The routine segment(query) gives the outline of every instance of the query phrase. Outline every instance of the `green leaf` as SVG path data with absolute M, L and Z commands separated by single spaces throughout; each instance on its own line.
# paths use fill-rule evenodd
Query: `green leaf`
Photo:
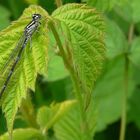
M 26 3 L 31 4 L 38 4 L 38 0 L 24 0 Z
M 54 125 L 54 129 L 56 138 L 60 140 L 88 140 L 88 137 L 87 139 L 84 132 L 85 130 L 83 129 L 88 129 L 86 128 L 84 128 L 83 123 L 81 116 L 81 114 L 78 102 L 77 102 L 61 119 Z M 91 101 L 91 105 L 90 103 L 89 107 L 85 113 L 87 114 L 87 125 L 89 131 L 88 132 L 88 136 L 92 139 L 94 134 L 96 121 L 96 114 L 93 101 Z
M 41 128 L 42 129 L 46 128 L 46 125 L 49 121 L 51 117 L 51 109 L 48 107 L 44 106 L 40 108 L 39 109 L 37 115 L 37 121 L 39 125 Z
M 129 0 L 118 0 L 120 1 L 116 0 L 87 0 L 88 5 L 95 7 L 99 10 L 102 11 L 107 11 L 111 10 L 114 6 L 119 5 L 123 5 Z
M 0 25 L 0 30 L 4 28 L 10 24 L 10 19 L 9 21 L 10 13 L 5 7 L 4 7 L 0 5 L 0 13 L 4 13 L 0 15 L 0 22 L 1 20 Z
M 62 58 L 60 56 L 54 55 L 55 56 L 51 57 L 48 65 L 48 72 L 47 81 L 55 81 L 63 79 L 69 76 L 69 74 L 67 70 L 64 65 Z
M 132 10 L 131 9 L 132 13 L 132 17 L 134 22 L 136 23 L 140 21 L 140 13 L 139 15 L 140 11 L 140 7 L 139 9 L 140 3 L 140 1 L 138 0 L 132 0 L 134 1 L 129 0 L 130 6 L 131 4 Z
M 31 128 L 26 128 L 28 129 L 15 129 L 13 132 L 13 140 L 43 140 L 43 137 L 39 130 Z M 9 136 L 8 133 L 3 134 L 5 135 L 0 136 L 0 140 L 9 140 Z
M 8 0 L 7 3 L 8 6 L 12 14 L 12 17 L 15 19 L 20 18 L 18 17 L 22 14 L 23 10 L 27 7 L 27 4 L 22 0 L 19 1 L 15 0 L 10 1 Z
M 115 11 L 121 18 L 122 16 L 122 20 L 123 19 L 127 22 L 131 22 L 132 20 L 132 10 L 130 4 L 131 3 L 126 3 L 125 5 L 121 7 L 117 6 L 114 8 Z
M 120 7 L 116 7 L 117 13 L 121 16 L 126 20 L 130 22 L 137 23 L 140 21 L 140 14 L 139 16 L 140 11 L 139 4 L 140 6 L 140 1 L 138 0 L 128 0 L 128 1 L 125 5 Z
M 123 33 L 119 27 L 116 23 L 108 19 L 106 19 L 106 23 L 107 27 L 106 32 L 106 39 L 105 39 L 107 50 L 107 55 L 106 53 L 107 58 L 111 59 L 123 54 L 124 54 L 127 46 L 127 42 L 125 37 Z
M 128 117 L 129 121 L 134 122 L 139 129 L 140 127 L 140 118 L 139 120 L 140 114 L 139 100 L 140 98 L 140 91 L 138 87 L 135 91 L 134 89 L 134 94 L 133 95 L 129 100 L 129 108 Z
M 100 73 L 101 68 L 105 53 L 104 42 L 104 23 L 102 18 L 98 12 L 94 9 L 82 4 L 68 4 L 66 5 L 61 7 L 54 11 L 52 15 L 56 20 L 58 20 L 65 25 L 68 30 L 68 31 L 71 36 L 71 40 L 68 42 L 71 42 L 71 47 L 74 61 L 74 65 L 79 76 L 80 82 L 81 82 L 85 92 L 87 93 L 91 93 L 92 88 L 95 81 Z
M 140 68 L 140 37 L 138 37 L 134 39 L 130 48 L 129 56 L 128 56 L 131 62 L 136 66 Z
M 139 120 L 140 114 L 140 108 L 139 104 L 140 94 L 140 87 L 139 89 L 140 81 L 140 77 L 139 73 L 140 69 L 136 67 L 133 67 L 134 71 L 133 76 L 134 74 L 133 79 L 134 79 L 136 84 L 135 89 L 133 92 L 133 94 L 129 100 L 128 101 L 129 105 L 128 103 L 128 110 L 129 108 L 128 113 L 127 117 L 128 115 L 128 122 L 131 123 L 131 122 L 135 123 L 135 124 L 140 130 L 140 118 Z
M 95 104 L 99 105 L 98 106 L 97 127 L 97 131 L 101 131 L 107 127 L 107 125 L 108 125 L 116 121 L 120 118 L 122 105 L 121 106 L 123 91 L 124 93 L 124 61 L 123 57 L 122 57 L 108 61 L 105 66 L 104 71 L 99 80 L 97 81 L 96 86 L 93 92 L 95 96 L 94 99 Z M 132 72 L 130 68 L 129 73 L 130 71 L 129 75 L 128 96 L 129 98 L 131 94 L 132 95 L 134 88 L 135 84 L 132 78 Z
M 50 82 L 60 80 L 65 78 L 69 76 L 69 74 L 67 70 L 64 65 L 63 61 L 61 57 L 55 54 L 55 51 L 57 51 L 57 46 L 55 45 L 55 41 L 53 36 L 51 32 L 49 32 L 49 42 L 50 40 L 49 47 L 49 51 L 48 49 L 49 56 L 48 71 L 47 81 L 52 81 Z M 60 36 L 61 36 L 60 32 L 58 32 Z M 61 40 L 63 37 L 62 35 Z
M 33 35 L 32 40 L 32 49 L 30 49 L 29 45 L 30 43 L 27 45 L 17 66 L 16 65 L 16 69 L 13 74 L 7 87 L 2 99 L 2 109 L 5 114 L 5 115 L 7 122 L 9 132 L 11 132 L 12 131 L 13 123 L 15 116 L 19 106 L 20 106 L 22 98 L 25 98 L 28 88 L 32 89 L 33 91 L 35 88 L 35 83 L 38 72 L 40 74 L 46 74 L 47 70 L 47 49 L 48 39 L 44 35 L 40 35 L 43 33 L 44 29 L 43 27 L 45 26 L 42 18 L 42 23 L 40 28 L 38 29 L 40 33 L 37 33 Z M 40 7 L 34 6 L 30 6 L 32 7 L 27 8 L 24 12 L 20 19 L 13 23 L 7 28 L 1 32 L 0 33 L 0 68 L 1 70 L 3 66 L 7 60 L 8 60 L 9 56 L 17 44 L 19 40 L 19 39 L 23 33 L 25 27 L 31 20 L 31 16 L 32 14 L 37 12 L 41 14 L 44 18 L 48 16 L 48 15 L 45 10 L 44 10 Z M 7 76 L 5 74 L 4 80 Z M 2 78 L 1 76 L 1 82 L 2 80 L 3 76 Z M 5 73 L 8 73 L 8 69 L 7 72 Z
M 72 82 L 70 77 L 67 77 L 67 78 L 57 81 L 49 83 L 48 88 L 49 86 L 49 90 L 50 88 L 53 96 L 53 99 L 58 102 L 68 99 L 74 98 L 72 97 L 74 96 L 72 90 L 73 92 L 73 87 Z
M 121 8 L 120 9 L 116 8 L 117 6 L 110 12 L 109 11 L 108 17 L 109 19 L 117 24 L 122 31 L 124 35 L 125 33 L 125 35 L 128 34 L 129 30 L 130 24 L 124 17 L 120 16 L 121 15 L 117 13 L 119 12 L 123 12 Z M 128 13 L 127 17 L 129 15 Z M 127 40 L 127 37 L 126 38 Z
M 76 100 L 68 100 L 70 101 L 65 101 L 61 103 L 53 104 L 49 107 L 41 107 L 38 112 L 37 117 L 37 121 L 40 126 L 44 131 L 49 129 L 60 119 L 71 109 L 76 102 Z

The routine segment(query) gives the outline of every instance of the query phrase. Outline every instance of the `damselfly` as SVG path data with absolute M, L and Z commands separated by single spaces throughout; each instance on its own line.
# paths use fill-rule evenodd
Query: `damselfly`
M 21 47 L 18 52 L 13 64 L 12 65 L 9 72 L 7 77 L 0 91 L 0 99 L 3 94 L 9 82 L 14 71 L 16 66 L 20 59 L 23 51 L 29 41 L 31 41 L 32 36 L 36 31 L 37 33 L 38 28 L 40 25 L 41 15 L 39 14 L 33 14 L 32 16 L 32 20 L 30 22 L 24 29 L 23 35 L 19 41 L 18 45 L 15 47 L 17 48 Z M 4 67 L 4 68 L 6 67 L 8 63 L 6 63 Z M 10 58 L 14 57 L 11 54 Z

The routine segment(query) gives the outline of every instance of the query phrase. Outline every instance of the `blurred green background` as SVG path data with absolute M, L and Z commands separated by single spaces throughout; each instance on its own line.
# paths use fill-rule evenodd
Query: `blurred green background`
M 79 0 L 63 0 L 63 4 L 74 2 L 79 3 L 86 3 L 91 6 L 96 7 L 104 16 L 105 21 L 106 25 L 106 37 L 105 41 L 107 50 L 106 55 L 107 58 L 104 65 L 101 76 L 97 79 L 93 93 L 95 103 L 98 109 L 97 130 L 94 140 L 118 140 L 119 136 L 120 128 L 121 104 L 121 101 L 124 90 L 123 86 L 124 72 L 124 58 L 123 54 L 125 51 L 126 46 L 132 46 L 133 50 L 129 56 L 131 62 L 129 66 L 129 91 L 127 107 L 127 119 L 126 140 L 140 140 L 140 75 L 140 12 L 140 0 Z M 31 94 L 33 103 L 36 110 L 43 105 L 49 105 L 52 101 L 58 102 L 66 100 L 64 99 L 69 99 L 73 97 L 72 90 L 72 84 L 70 79 L 66 71 L 61 71 L 60 67 L 64 67 L 62 63 L 57 62 L 56 58 L 52 67 L 56 69 L 54 73 L 58 76 L 56 79 L 46 79 L 39 75 L 36 83 L 36 94 Z M 48 11 L 49 14 L 56 9 L 56 5 L 54 0 L 0 0 L 0 30 L 6 28 L 10 23 L 10 22 L 15 20 L 22 14 L 23 10 L 31 4 L 37 4 L 41 6 Z M 7 131 L 6 128 L 5 120 L 2 113 L 0 111 L 0 135 Z M 17 118 L 15 122 L 15 128 L 23 128 L 29 126 L 21 118 Z M 130 31 L 132 28 L 133 36 L 130 41 L 129 39 Z M 51 75 L 52 69 L 50 65 L 49 69 Z

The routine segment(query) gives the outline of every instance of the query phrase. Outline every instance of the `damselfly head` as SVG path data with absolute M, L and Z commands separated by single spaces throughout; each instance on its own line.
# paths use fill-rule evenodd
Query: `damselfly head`
M 33 14 L 32 16 L 33 20 L 37 20 L 41 19 L 41 15 L 39 14 Z

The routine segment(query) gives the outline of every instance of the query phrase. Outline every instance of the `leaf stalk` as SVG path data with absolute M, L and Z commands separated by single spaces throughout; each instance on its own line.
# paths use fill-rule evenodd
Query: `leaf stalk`
M 82 122 L 82 129 L 84 134 L 85 132 L 85 138 L 82 138 L 83 140 L 88 139 L 90 140 L 91 139 L 90 136 L 88 128 L 88 125 L 86 115 L 84 108 L 84 102 L 82 96 L 82 92 L 80 86 L 80 85 L 77 74 L 76 73 L 73 66 L 72 65 L 71 60 L 69 60 L 64 49 L 61 41 L 59 37 L 59 35 L 57 31 L 53 22 L 54 21 L 50 21 L 48 24 L 53 34 L 59 48 L 61 55 L 63 59 L 63 61 L 70 74 L 74 87 L 77 100 L 79 101 L 79 105 L 81 114 Z
M 62 0 L 55 0 L 55 2 L 57 6 L 58 7 L 62 6 Z
M 125 60 L 124 73 L 124 89 L 122 101 L 122 110 L 121 119 L 120 134 L 119 140 L 125 140 L 126 125 L 127 119 L 127 102 L 128 90 L 129 74 L 129 64 L 128 53 L 128 49 L 130 48 L 127 48 L 127 51 L 124 55 Z M 134 25 L 133 23 L 130 25 L 128 37 L 128 42 L 130 46 L 131 43 L 133 38 L 134 30 Z

